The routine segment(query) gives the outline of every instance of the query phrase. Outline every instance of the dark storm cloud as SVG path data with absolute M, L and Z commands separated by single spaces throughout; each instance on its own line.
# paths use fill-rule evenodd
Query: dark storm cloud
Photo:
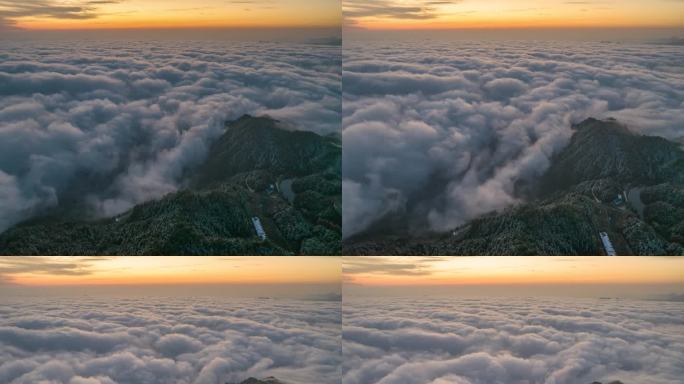
M 684 86 L 679 63 L 684 59 L 681 49 L 665 46 L 585 43 L 495 42 L 447 42 L 436 40 L 429 43 L 406 41 L 349 43 L 345 53 L 343 80 L 344 199 L 343 226 L 345 238 L 372 227 L 380 231 L 390 231 L 380 219 L 392 214 L 392 223 L 403 223 L 409 231 L 446 231 L 488 212 L 500 210 L 522 201 L 519 186 L 534 183 L 550 164 L 551 158 L 568 143 L 572 133 L 571 125 L 589 117 L 616 118 L 637 132 L 682 141 Z
M 320 45 L 234 42 L 185 43 L 181 42 L 83 42 L 76 44 L 61 41 L 24 43 L 3 41 L 0 68 L 0 225 L 0 232 L 18 222 L 75 197 L 97 216 L 109 216 L 122 212 L 135 204 L 162 196 L 181 187 L 183 176 L 203 161 L 209 146 L 224 130 L 224 121 L 239 118 L 242 114 L 267 115 L 287 121 L 300 128 L 325 134 L 340 131 L 340 48 Z
M 343 384 L 377 383 L 391 384 L 426 383 L 434 384 L 537 383 L 567 384 L 598 381 L 605 382 L 616 380 L 664 384 L 677 381 L 684 374 L 682 337 L 679 331 L 684 324 L 682 303 L 667 303 L 620 301 L 606 301 L 590 299 L 517 299 L 513 298 L 467 299 L 393 298 L 390 305 L 386 299 L 366 299 L 356 298 L 345 302 L 343 334 Z
M 10 306 L 12 310 L 0 316 L 0 382 L 18 384 L 42 382 L 78 384 L 146 383 L 155 384 L 221 384 L 241 381 L 251 376 L 264 377 L 272 375 L 292 384 L 325 383 L 340 383 L 340 303 L 285 300 L 222 299 L 195 297 L 190 303 L 187 298 L 97 298 L 89 297 L 23 300 L 2 297 L 3 308 Z

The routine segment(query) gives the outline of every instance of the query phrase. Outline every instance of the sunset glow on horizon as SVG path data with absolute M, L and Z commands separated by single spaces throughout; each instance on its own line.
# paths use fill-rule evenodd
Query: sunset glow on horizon
M 458 285 L 574 284 L 684 284 L 684 258 L 636 257 L 505 257 L 345 257 L 343 263 L 343 277 L 346 282 L 370 286 L 403 286 Z
M 8 1 L 0 1 L 0 28 L 4 25 L 27 30 L 72 30 L 95 29 L 164 29 L 187 28 L 286 28 L 339 27 L 341 20 L 340 2 L 336 0 L 282 0 L 276 3 L 268 0 L 234 1 L 218 0 L 199 0 L 191 2 L 180 0 L 128 0 L 106 1 L 74 0 L 47 0 L 38 4 L 19 4 Z
M 598 0 L 582 1 L 548 0 L 518 0 L 514 1 L 500 0 L 485 1 L 471 0 L 438 1 L 420 0 L 375 0 L 369 1 L 347 0 L 343 2 L 344 22 L 347 26 L 373 30 L 438 29 L 490 29 L 543 28 L 663 28 L 684 27 L 684 2 L 665 0 L 656 0 L 649 2 L 633 0 L 620 1 Z
M 228 284 L 326 284 L 340 282 L 340 261 L 338 257 L 158 257 L 125 256 L 127 257 L 50 257 L 0 258 L 0 285 L 4 281 L 14 284 L 32 286 L 83 285 L 143 285 Z

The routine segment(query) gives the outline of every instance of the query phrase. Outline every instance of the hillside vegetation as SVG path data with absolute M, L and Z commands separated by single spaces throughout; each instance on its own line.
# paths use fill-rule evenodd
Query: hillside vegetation
M 607 232 L 618 255 L 684 255 L 684 152 L 678 144 L 662 138 L 636 135 L 613 119 L 603 121 L 589 119 L 573 127 L 575 132 L 569 145 L 554 158 L 551 166 L 538 183 L 535 197 L 526 203 L 478 218 L 449 232 L 415 237 L 384 236 L 380 238 L 357 236 L 345 241 L 345 253 L 353 254 L 456 255 L 600 255 L 606 253 L 598 233 Z
M 341 253 L 341 147 L 339 138 L 320 136 L 314 133 L 289 129 L 271 118 L 246 116 L 226 124 L 226 131 L 213 145 L 205 162 L 188 176 L 187 188 L 155 200 L 138 205 L 116 217 L 96 220 L 80 219 L 74 212 L 45 215 L 20 224 L 0 235 L 0 253 L 8 255 L 275 255 L 306 254 L 327 255 Z M 259 217 L 268 238 L 263 242 L 257 235 L 251 221 L 251 217 Z M 286 180 L 292 191 L 288 196 L 280 189 Z

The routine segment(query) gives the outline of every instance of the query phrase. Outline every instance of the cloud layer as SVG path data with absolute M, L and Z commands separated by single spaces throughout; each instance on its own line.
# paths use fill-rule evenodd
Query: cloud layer
M 0 41 L 0 207 L 0 231 L 19 221 L 60 203 L 81 204 L 98 215 L 115 215 L 138 203 L 178 189 L 183 176 L 203 160 L 211 141 L 222 133 L 224 121 L 246 114 L 266 114 L 292 123 L 300 128 L 327 134 L 340 129 L 340 47 L 315 44 L 221 41 L 126 41 L 112 40 L 90 41 Z
M 76 298 L 12 300 L 4 297 L 0 313 L 0 382 L 15 384 L 42 382 L 72 384 L 149 383 L 169 384 L 218 384 L 241 381 L 251 376 L 261 377 L 274 376 L 293 384 L 336 383 L 340 382 L 340 303 L 315 301 L 197 298 L 96 298 L 84 296 Z
M 393 223 L 405 223 L 404 231 L 448 230 L 484 213 L 501 209 L 520 201 L 523 191 L 549 167 L 551 157 L 567 144 L 571 135 L 570 125 L 589 117 L 614 117 L 641 133 L 681 140 L 684 134 L 684 73 L 679 63 L 684 60 L 684 52 L 673 46 L 600 43 L 414 41 L 369 41 L 345 43 L 343 79 L 344 199 L 344 231 L 346 237 L 367 230 L 385 215 L 394 215 Z M 377 224 L 375 230 L 392 231 L 396 229 Z
M 493 383 L 568 384 L 613 381 L 660 384 L 679 382 L 684 374 L 684 307 L 681 303 L 583 299 L 416 299 L 401 298 L 369 299 L 354 298 L 345 301 L 343 312 L 343 384 L 489 384 Z

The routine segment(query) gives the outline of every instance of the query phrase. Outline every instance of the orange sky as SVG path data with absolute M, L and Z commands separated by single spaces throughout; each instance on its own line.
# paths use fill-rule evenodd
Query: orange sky
M 291 27 L 339 27 L 342 22 L 342 10 L 345 15 L 343 23 L 368 29 L 436 29 L 469 28 L 626 27 L 684 27 L 684 1 L 672 0 L 585 0 L 581 1 L 559 0 L 457 0 L 444 1 L 422 0 L 176 0 L 44 0 L 39 4 L 28 2 L 0 1 L 0 27 L 10 25 L 26 29 L 49 29 L 214 28 Z
M 684 284 L 684 258 L 669 257 L 441 257 L 431 258 L 419 257 L 344 257 L 343 262 L 343 277 L 345 281 L 366 285 L 497 285 L 524 284 Z
M 221 27 L 238 28 L 261 27 L 322 27 L 339 26 L 341 22 L 341 12 L 339 0 L 173 0 L 119 0 L 103 1 L 81 0 L 45 0 L 44 5 L 32 5 L 31 3 L 0 1 L 0 28 L 3 22 L 25 29 L 93 29 L 126 28 L 210 28 Z
M 580 1 L 558 0 L 464 0 L 442 1 L 420 0 L 345 0 L 343 4 L 346 25 L 361 27 L 367 29 L 431 29 L 474 28 L 543 28 L 556 27 L 561 28 L 586 27 L 684 27 L 684 2 L 675 0 L 590 0 Z
M 22 285 L 123 285 L 164 284 L 268 284 L 336 283 L 341 280 L 340 257 L 144 257 L 134 256 L 132 257 L 8 257 L 0 258 L 0 284 L 3 280 Z

